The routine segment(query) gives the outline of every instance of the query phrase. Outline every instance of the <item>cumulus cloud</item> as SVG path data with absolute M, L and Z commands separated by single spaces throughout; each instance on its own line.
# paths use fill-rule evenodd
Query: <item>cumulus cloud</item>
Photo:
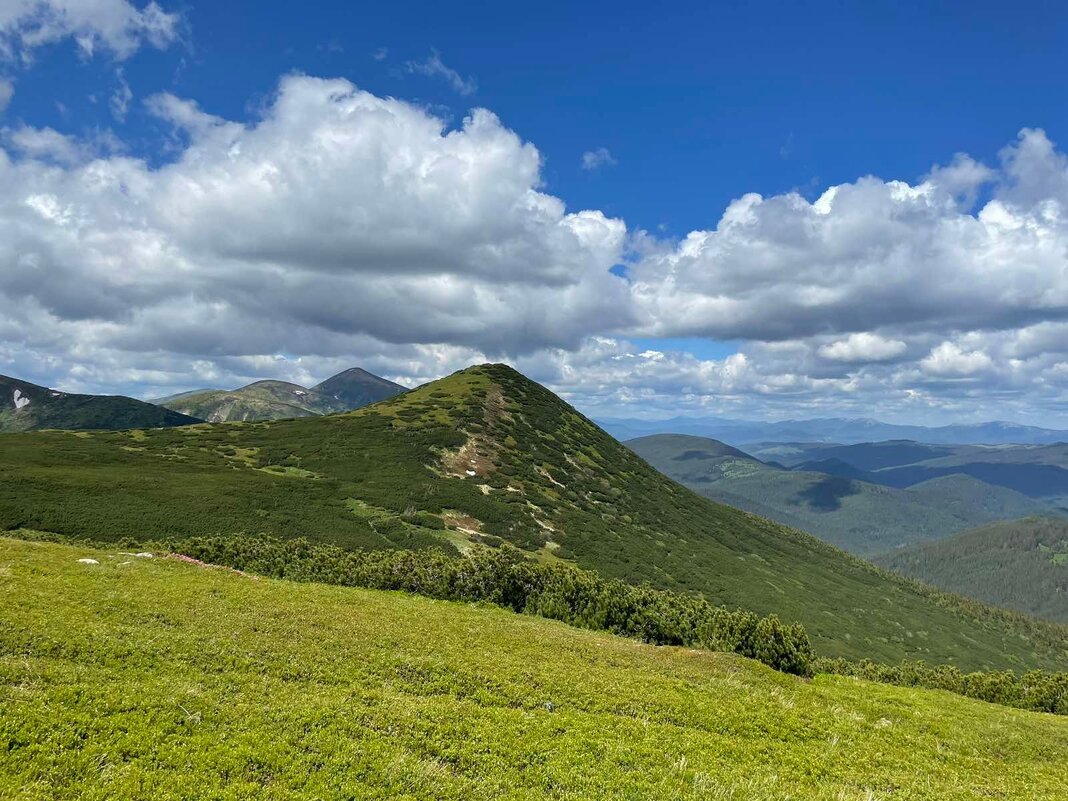
M 23 125 L 15 129 L 3 129 L 3 139 L 6 144 L 20 155 L 39 161 L 50 161 L 65 165 L 71 165 L 85 159 L 90 151 L 87 145 L 72 136 L 65 135 L 49 127 L 37 128 Z
M 645 258 L 631 270 L 650 333 L 769 340 L 913 327 L 946 331 L 1014 327 L 1068 312 L 1068 280 L 1064 269 L 1068 230 L 1068 174 L 1063 157 L 1041 131 L 1024 130 L 1015 144 L 1005 149 L 998 173 L 958 159 L 954 168 L 934 171 L 917 185 L 868 177 L 828 189 L 814 203 L 795 193 L 766 198 L 751 193 L 730 204 L 715 229 L 695 231 L 675 246 L 649 241 Z M 973 215 L 965 198 L 996 174 L 994 197 Z
M 0 78 L 0 115 L 5 111 L 14 95 L 14 83 L 8 79 Z
M 28 62 L 37 48 L 72 38 L 83 55 L 89 57 L 104 49 L 118 60 L 127 59 L 145 43 L 162 50 L 178 39 L 180 19 L 179 14 L 166 12 L 154 1 L 139 8 L 127 0 L 3 0 L 0 4 L 0 56 L 8 59 L 17 58 Z
M 981 350 L 964 351 L 959 344 L 951 342 L 944 342 L 935 348 L 920 362 L 920 366 L 930 374 L 940 376 L 970 376 L 989 369 L 994 365 L 990 356 Z
M 456 70 L 446 65 L 442 60 L 440 54 L 437 50 L 432 50 L 430 55 L 422 61 L 409 61 L 406 65 L 409 72 L 443 79 L 458 93 L 465 96 L 473 94 L 477 91 L 477 82 L 471 77 L 465 78 Z M 382 56 L 384 59 L 387 51 L 381 49 Z M 382 60 L 378 58 L 376 53 L 376 60 Z
M 165 164 L 131 158 L 108 133 L 76 138 L 50 128 L 10 127 L 0 130 L 0 371 L 77 389 L 163 394 L 174 388 L 238 384 L 264 375 L 311 383 L 355 363 L 412 385 L 480 360 L 506 359 L 597 413 L 784 415 L 812 414 L 965 415 L 1030 419 L 1068 410 L 1068 161 L 1041 130 L 1024 130 L 991 167 L 959 155 L 914 183 L 866 177 L 827 189 L 819 197 L 746 195 L 729 205 L 715 225 L 670 242 L 634 230 L 596 210 L 572 210 L 544 189 L 541 154 L 485 109 L 475 109 L 455 128 L 414 105 L 360 91 L 346 81 L 290 75 L 254 120 L 228 120 L 174 94 L 154 94 L 144 105 L 167 132 Z M 739 342 L 737 354 L 702 359 L 655 338 L 706 337 Z M 611 272 L 622 261 L 627 279 Z
M 888 339 L 873 333 L 861 332 L 852 334 L 845 338 L 820 346 L 818 350 L 819 355 L 828 360 L 848 363 L 879 362 L 890 360 L 902 355 L 907 349 L 906 343 L 900 340 Z
M 13 341 L 28 349 L 60 332 L 83 350 L 65 355 L 72 362 L 82 353 L 167 353 L 220 360 L 291 351 L 328 357 L 390 346 L 429 345 L 464 347 L 488 354 L 518 354 L 551 347 L 573 348 L 593 331 L 633 325 L 626 283 L 608 271 L 621 258 L 626 226 L 598 211 L 568 212 L 559 199 L 539 191 L 541 156 L 488 111 L 476 109 L 455 131 L 417 107 L 357 90 L 348 81 L 286 77 L 264 117 L 248 125 L 223 121 L 176 97 L 160 94 L 149 101 L 150 110 L 188 136 L 189 143 L 173 162 L 157 168 L 124 156 L 85 157 L 74 140 L 47 129 L 19 129 L 7 137 L 13 157 L 0 158 L 0 293 L 7 305 L 0 315 L 18 322 Z
M 607 148 L 600 147 L 593 150 L 584 152 L 581 159 L 581 163 L 582 169 L 589 171 L 598 169 L 605 166 L 614 166 L 618 163 Z

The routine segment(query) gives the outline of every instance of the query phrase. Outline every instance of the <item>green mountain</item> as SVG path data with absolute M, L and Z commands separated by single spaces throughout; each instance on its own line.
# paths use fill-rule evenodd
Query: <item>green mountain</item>
M 989 485 L 965 474 L 948 474 L 901 490 L 854 479 L 858 469 L 832 458 L 802 464 L 817 465 L 837 473 L 784 469 L 764 463 L 716 440 L 686 435 L 654 435 L 629 441 L 625 444 L 665 474 L 710 499 L 742 508 L 809 532 L 834 545 L 861 555 L 880 553 L 902 545 L 939 538 L 995 520 L 1050 513 L 1050 506 L 1007 488 Z
M 203 390 L 188 392 L 152 401 L 164 407 L 211 422 L 242 422 L 310 417 L 352 410 L 404 392 L 405 387 L 373 375 L 359 368 L 352 368 L 330 378 L 313 388 L 281 381 L 261 380 L 235 390 Z
M 985 666 L 1068 665 L 1068 630 L 944 595 L 879 570 L 804 533 L 704 499 L 662 475 L 553 394 L 502 364 L 469 369 L 353 413 L 251 424 L 202 425 L 172 430 L 74 436 L 55 432 L 0 440 L 0 529 L 26 528 L 98 539 L 133 540 L 235 532 L 309 538 L 352 548 L 421 548 L 433 546 L 462 551 L 513 543 L 537 559 L 570 561 L 608 576 L 667 589 L 699 592 L 715 603 L 802 622 L 820 653 L 895 662 L 905 657 L 956 663 L 967 670 Z
M 936 542 L 919 545 L 875 557 L 872 561 L 886 568 L 946 590 L 1063 623 L 1068 623 L 1068 522 L 1062 519 L 1034 517 L 1028 519 L 995 523 Z
M 87 395 L 62 392 L 0 375 L 0 432 L 22 432 L 43 429 L 105 429 L 109 430 L 182 426 L 200 422 L 198 419 L 128 397 Z
M 808 681 L 772 671 L 746 658 L 685 648 L 657 647 L 482 605 L 437 601 L 405 594 L 260 579 L 170 559 L 0 538 L 0 710 L 0 798 L 27 799 L 149 798 L 164 801 L 198 798 L 484 800 L 542 798 L 798 799 L 1050 799 L 1063 797 L 1063 756 L 1068 750 L 1068 719 L 975 701 L 944 692 L 896 687 L 824 674 Z

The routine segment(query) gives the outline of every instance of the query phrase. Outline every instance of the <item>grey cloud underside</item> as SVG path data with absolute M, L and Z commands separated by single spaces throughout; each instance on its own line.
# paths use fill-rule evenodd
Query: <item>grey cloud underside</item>
M 357 362 L 411 384 L 482 358 L 510 358 L 579 401 L 605 408 L 771 410 L 781 401 L 819 412 L 826 404 L 849 410 L 877 401 L 903 414 L 981 414 L 995 398 L 1004 417 L 1064 411 L 1068 373 L 1068 164 L 1043 132 L 1024 130 L 993 169 L 961 156 L 914 184 L 868 177 L 829 189 L 819 198 L 746 195 L 730 205 L 716 225 L 675 242 L 658 240 L 596 210 L 571 212 L 543 187 L 540 153 L 482 109 L 451 129 L 419 107 L 361 92 L 346 81 L 289 76 L 259 119 L 242 124 L 215 117 L 188 100 L 161 94 L 146 101 L 149 111 L 174 128 L 174 158 L 159 168 L 58 132 L 5 128 L 0 163 L 0 365 L 29 365 L 43 383 L 144 393 L 268 377 L 297 381 Z M 635 349 L 627 336 L 695 336 L 743 341 L 742 352 L 720 360 Z M 624 261 L 628 280 L 609 272 Z

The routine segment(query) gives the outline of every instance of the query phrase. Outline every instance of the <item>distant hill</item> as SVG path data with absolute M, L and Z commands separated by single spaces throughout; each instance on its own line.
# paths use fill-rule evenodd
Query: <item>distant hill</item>
M 374 375 L 360 368 L 351 368 L 328 379 L 312 388 L 281 381 L 261 380 L 235 390 L 204 390 L 183 393 L 154 401 L 164 407 L 212 422 L 239 422 L 311 417 L 352 410 L 393 396 L 405 391 L 405 387 Z
M 1068 505 L 1068 444 L 979 446 L 975 445 L 933 445 L 904 441 L 890 441 L 847 445 L 812 443 L 767 443 L 755 446 L 753 451 L 757 458 L 774 460 L 796 470 L 818 469 L 834 475 L 846 476 L 892 487 L 905 488 L 937 478 L 955 475 L 966 475 L 990 485 L 1004 487 L 1057 506 Z
M 0 432 L 20 432 L 44 429 L 126 429 L 182 426 L 200 422 L 194 417 L 179 413 L 128 397 L 77 394 L 58 391 L 6 376 L 0 375 Z
M 869 443 L 887 440 L 908 440 L 937 444 L 1048 444 L 1068 441 L 1068 431 L 1048 429 L 1002 422 L 934 427 L 897 425 L 864 418 L 828 418 L 767 422 L 705 417 L 678 417 L 664 420 L 647 420 L 623 418 L 600 418 L 597 422 L 620 441 L 657 434 L 678 433 L 713 438 L 747 447 L 754 443 L 833 443 L 838 444 Z
M 1033 517 L 1027 519 L 995 523 L 936 542 L 918 545 L 874 557 L 873 562 L 894 571 L 946 590 L 1063 623 L 1068 623 L 1068 520 Z
M 908 657 L 972 668 L 1063 665 L 1068 657 L 1068 629 L 948 596 L 878 569 L 807 534 L 703 498 L 663 476 L 552 393 L 504 365 L 476 366 L 355 412 L 253 425 L 205 424 L 185 430 L 75 436 L 59 432 L 0 438 L 0 529 L 19 527 L 108 540 L 215 535 L 302 537 L 350 548 L 441 548 L 455 553 L 512 544 L 536 559 L 568 562 L 624 581 L 701 594 L 715 603 L 803 623 L 820 654 L 895 662 Z M 705 463 L 695 455 L 680 464 Z
M 949 475 L 905 489 L 891 488 L 859 479 L 869 474 L 834 458 L 809 462 L 790 470 L 772 466 L 716 440 L 691 436 L 659 435 L 630 440 L 626 444 L 662 472 L 708 498 L 742 508 L 814 534 L 839 547 L 866 556 L 906 544 L 940 538 L 987 522 L 1050 512 L 1050 506 L 1006 488 L 991 486 L 966 475 Z

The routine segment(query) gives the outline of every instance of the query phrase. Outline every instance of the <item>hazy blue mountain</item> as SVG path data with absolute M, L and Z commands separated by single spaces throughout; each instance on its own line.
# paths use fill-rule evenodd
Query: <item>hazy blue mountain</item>
M 796 442 L 850 444 L 894 440 L 910 440 L 933 444 L 1047 444 L 1068 441 L 1068 431 L 1047 429 L 1001 422 L 935 427 L 897 425 L 864 418 L 828 418 L 771 422 L 749 421 L 710 417 L 706 418 L 677 417 L 657 421 L 623 418 L 600 418 L 597 422 L 612 435 L 622 440 L 663 433 L 677 433 L 708 437 L 737 444 Z
M 905 488 L 888 487 L 857 478 L 868 474 L 836 459 L 808 463 L 822 465 L 826 470 L 789 470 L 767 464 L 742 451 L 713 439 L 674 434 L 639 438 L 624 443 L 665 474 L 706 497 L 759 514 L 809 532 L 837 546 L 862 555 L 886 551 L 906 544 L 936 539 L 989 522 L 1051 512 L 1049 504 L 1004 487 L 992 486 L 965 474 L 946 475 Z

